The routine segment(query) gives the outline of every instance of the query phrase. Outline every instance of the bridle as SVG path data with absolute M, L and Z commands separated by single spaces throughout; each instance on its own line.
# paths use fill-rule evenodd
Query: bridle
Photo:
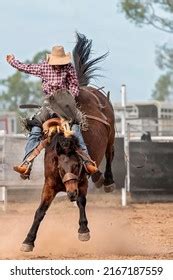
M 62 179 L 63 184 L 71 180 L 77 180 L 78 182 L 78 176 L 74 174 L 69 172 L 70 173 L 66 173 Z

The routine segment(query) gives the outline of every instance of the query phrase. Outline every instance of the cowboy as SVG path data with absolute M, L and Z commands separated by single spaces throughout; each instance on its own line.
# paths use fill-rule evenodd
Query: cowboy
M 58 115 L 63 118 L 69 120 L 73 123 L 72 128 L 74 135 L 78 138 L 80 147 L 85 157 L 85 167 L 89 173 L 93 173 L 97 171 L 97 167 L 93 163 L 89 155 L 80 130 L 79 121 L 80 117 L 79 111 L 76 107 L 75 97 L 79 95 L 79 86 L 76 72 L 71 62 L 71 53 L 65 53 L 63 46 L 53 46 L 51 54 L 47 54 L 46 58 L 41 64 L 26 64 L 15 59 L 14 55 L 10 54 L 6 56 L 6 59 L 9 64 L 20 71 L 39 77 L 42 81 L 42 88 L 44 95 L 44 99 L 43 106 L 38 111 L 33 120 L 33 125 L 31 129 L 25 149 L 25 153 L 22 164 L 14 166 L 14 170 L 19 173 L 23 179 L 29 178 L 33 161 L 32 153 L 38 148 L 42 138 L 42 124 L 47 120 Z

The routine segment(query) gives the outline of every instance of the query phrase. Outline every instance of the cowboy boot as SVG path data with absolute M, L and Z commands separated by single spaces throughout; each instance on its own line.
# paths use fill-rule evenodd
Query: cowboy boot
M 98 170 L 98 166 L 97 168 L 96 162 L 95 162 L 92 160 L 87 152 L 79 148 L 80 149 L 76 149 L 78 150 L 76 151 L 80 157 L 81 157 L 83 161 L 84 167 L 87 173 L 92 175 L 93 174 L 97 172 Z
M 93 174 L 97 172 L 98 170 L 96 163 L 92 161 L 92 163 L 89 159 L 88 161 L 84 161 L 84 166 L 87 173 L 92 175 Z
M 23 163 L 17 166 L 15 166 L 14 165 L 13 170 L 21 174 L 21 178 L 25 180 L 25 179 L 29 179 L 33 163 L 34 159 L 38 156 L 43 148 L 45 148 L 46 144 L 48 143 L 48 139 L 46 139 L 42 141 L 41 142 L 30 154 L 24 161 Z
M 26 160 L 27 161 L 24 161 L 21 165 L 15 166 L 14 165 L 13 170 L 19 173 L 20 173 L 20 177 L 25 180 L 25 179 L 29 179 L 30 177 L 30 175 L 32 167 L 33 162 L 34 161 L 30 162 Z

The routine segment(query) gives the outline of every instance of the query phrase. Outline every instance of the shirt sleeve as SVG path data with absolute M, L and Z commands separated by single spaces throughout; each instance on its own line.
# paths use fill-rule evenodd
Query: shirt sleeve
M 76 71 L 73 65 L 71 64 L 70 63 L 68 67 L 67 78 L 67 87 L 68 89 L 74 97 L 79 95 L 79 84 Z
M 34 75 L 40 77 L 41 77 L 41 65 L 43 64 L 27 64 L 23 63 L 18 60 L 12 59 L 10 62 L 11 66 L 12 66 L 20 71 L 25 73 Z

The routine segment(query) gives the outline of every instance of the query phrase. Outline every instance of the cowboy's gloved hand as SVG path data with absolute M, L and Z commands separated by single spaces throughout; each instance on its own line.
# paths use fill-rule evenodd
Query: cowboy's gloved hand
M 9 54 L 6 56 L 6 60 L 9 64 L 13 58 L 14 60 L 15 58 L 13 54 Z

